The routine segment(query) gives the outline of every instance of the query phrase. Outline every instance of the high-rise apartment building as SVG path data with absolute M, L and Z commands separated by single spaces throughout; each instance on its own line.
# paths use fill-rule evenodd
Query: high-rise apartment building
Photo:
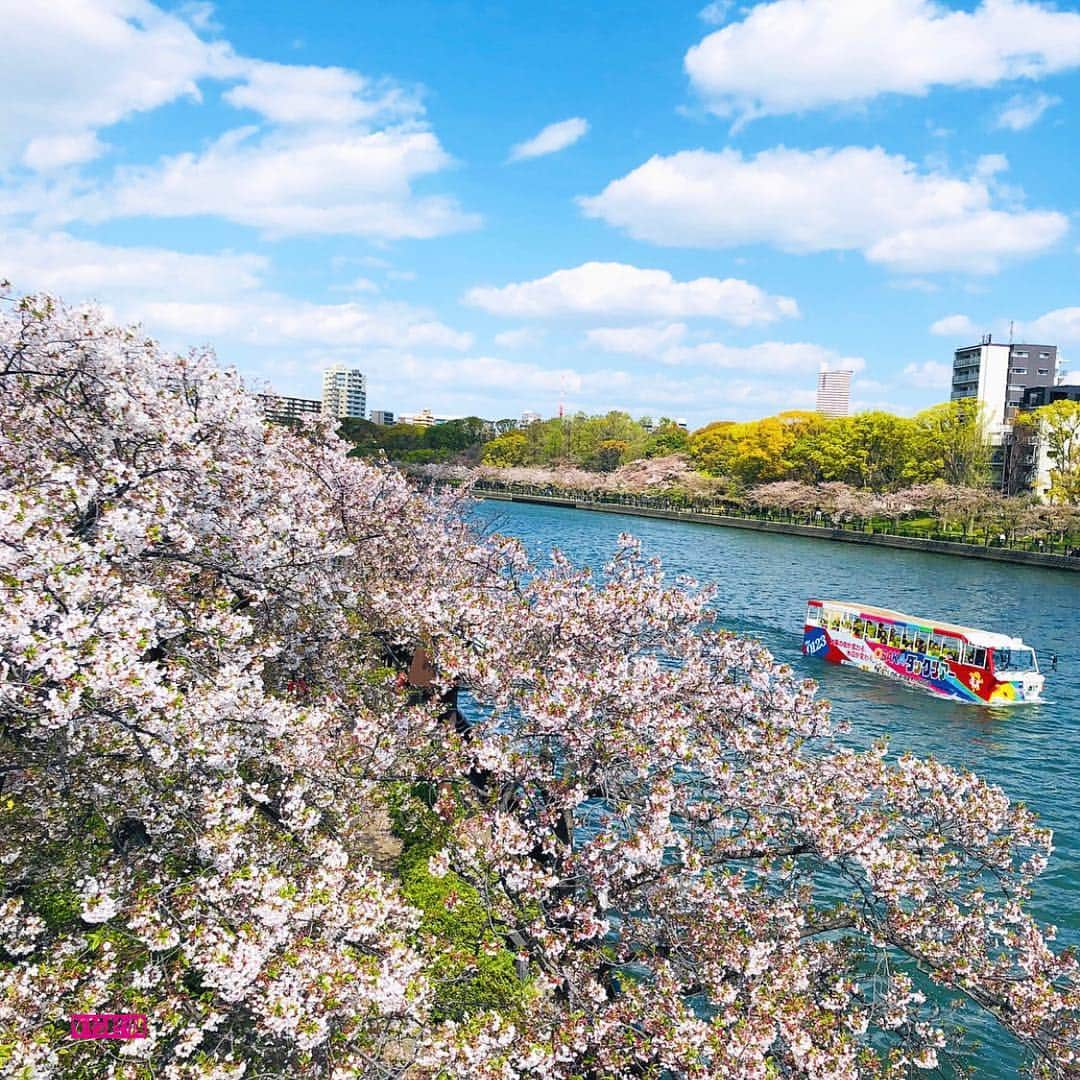
M 356 369 L 350 369 L 342 365 L 336 365 L 324 370 L 323 379 L 322 409 L 323 415 L 340 419 L 348 417 L 364 418 L 366 414 L 366 378 L 362 372 Z
M 259 393 L 257 398 L 263 414 L 267 419 L 280 423 L 290 423 L 313 417 L 319 416 L 322 410 L 322 402 L 316 399 L 308 399 L 279 395 L 271 393 Z
M 1057 367 L 1057 347 L 1049 345 L 993 343 L 989 334 L 978 344 L 955 350 L 951 400 L 975 398 L 985 406 L 985 422 L 990 427 L 1009 423 L 1016 410 L 1023 404 L 1025 392 L 1028 388 L 1054 385 Z
M 392 411 L 386 410 L 372 410 L 369 418 L 372 423 L 382 426 L 390 426 L 395 424 L 395 415 Z
M 849 370 L 823 370 L 819 372 L 816 405 L 816 411 L 827 417 L 843 417 L 849 415 L 850 405 L 850 384 L 853 372 Z

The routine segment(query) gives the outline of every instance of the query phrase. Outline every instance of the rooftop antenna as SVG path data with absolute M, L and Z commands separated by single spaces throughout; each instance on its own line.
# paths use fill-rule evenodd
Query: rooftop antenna
M 1010 319 L 1009 330 L 1009 341 L 1010 347 L 1014 342 L 1014 321 Z
M 566 375 L 564 372 L 560 377 L 560 397 L 558 411 L 558 417 L 563 420 L 564 414 L 564 404 L 566 384 Z

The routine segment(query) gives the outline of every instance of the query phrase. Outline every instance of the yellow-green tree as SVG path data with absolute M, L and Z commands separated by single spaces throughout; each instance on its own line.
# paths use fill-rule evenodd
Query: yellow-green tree
M 1080 502 L 1080 402 L 1060 400 L 1036 410 L 1042 436 L 1046 443 L 1048 455 L 1052 461 L 1050 497 L 1051 501 L 1060 504 L 1074 504 Z
M 731 421 L 719 421 L 708 425 L 692 433 L 688 446 L 691 458 L 697 468 L 704 472 L 716 475 L 730 475 L 729 469 L 732 447 L 730 432 L 736 425 Z
M 523 465 L 527 463 L 529 446 L 526 436 L 520 432 L 511 432 L 494 438 L 485 446 L 482 458 L 484 463 L 496 467 L 510 467 Z
M 801 411 L 790 411 L 760 420 L 741 423 L 722 423 L 711 425 L 694 433 L 690 441 L 690 452 L 698 467 L 713 474 L 729 476 L 746 485 L 763 484 L 786 478 L 791 471 L 790 452 L 799 439 L 820 428 L 824 421 L 818 414 Z
M 912 475 L 907 478 L 914 482 L 940 478 L 949 484 L 974 487 L 984 486 L 989 480 L 990 448 L 981 404 L 974 398 L 941 403 L 915 415 L 917 450 L 915 460 L 923 476 Z

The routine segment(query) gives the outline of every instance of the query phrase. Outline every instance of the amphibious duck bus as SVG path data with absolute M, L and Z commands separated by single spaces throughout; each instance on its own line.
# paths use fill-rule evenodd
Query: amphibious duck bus
M 891 677 L 951 700 L 992 705 L 1039 701 L 1045 680 L 1039 672 L 1034 650 L 1018 638 L 912 616 L 892 610 L 832 600 L 811 599 L 808 606 L 804 630 L 803 653 Z

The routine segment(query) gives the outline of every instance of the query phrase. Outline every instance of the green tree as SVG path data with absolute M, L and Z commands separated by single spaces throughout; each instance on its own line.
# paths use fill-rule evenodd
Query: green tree
M 906 480 L 911 463 L 917 455 L 918 429 L 912 420 L 881 411 L 858 413 L 852 419 L 862 466 L 858 486 L 877 491 L 893 489 Z
M 393 459 L 402 457 L 406 452 L 421 448 L 427 430 L 423 425 L 409 424 L 395 424 L 385 428 L 382 437 L 388 456 Z
M 428 427 L 424 434 L 423 443 L 424 448 L 456 454 L 484 440 L 490 427 L 487 422 L 477 417 L 467 417 Z
M 630 449 L 629 444 L 623 440 L 613 439 L 608 439 L 601 442 L 591 457 L 588 462 L 591 468 L 601 472 L 611 472 L 616 469 L 626 460 L 626 456 Z
M 643 449 L 643 456 L 647 458 L 664 457 L 672 454 L 685 452 L 689 448 L 690 437 L 688 433 L 671 420 L 664 419 L 647 439 Z
M 982 405 L 975 399 L 962 399 L 937 405 L 915 415 L 917 453 L 908 472 L 922 472 L 921 476 L 908 475 L 908 480 L 925 482 L 939 478 L 952 485 L 978 487 L 988 485 L 990 473 L 990 448 Z
M 1037 414 L 1042 436 L 1046 442 L 1048 455 L 1052 460 L 1050 497 L 1051 501 L 1061 504 L 1074 504 L 1080 501 L 1080 402 L 1060 400 L 1038 409 Z
M 536 421 L 527 426 L 523 432 L 528 444 L 528 452 L 527 463 L 550 463 L 565 459 L 568 455 L 569 440 L 568 435 L 569 421 L 561 418 L 554 418 L 544 421 Z
M 374 455 L 384 448 L 384 437 L 385 428 L 365 419 L 354 417 L 343 418 L 337 433 L 347 441 L 353 443 L 352 456 L 365 457 Z

